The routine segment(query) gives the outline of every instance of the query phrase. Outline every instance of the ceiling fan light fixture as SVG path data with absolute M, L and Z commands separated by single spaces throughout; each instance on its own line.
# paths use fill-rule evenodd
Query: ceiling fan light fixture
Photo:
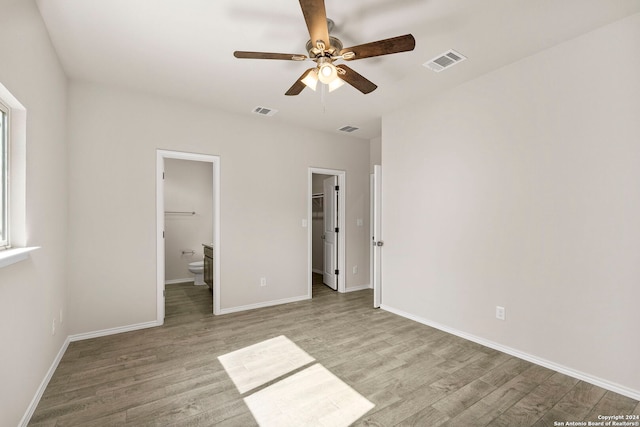
M 321 82 L 325 84 L 329 84 L 334 81 L 337 77 L 337 69 L 333 64 L 329 62 L 325 62 L 319 66 L 318 73 L 318 77 Z
M 341 87 L 346 82 L 340 78 L 336 78 L 328 85 L 329 87 L 329 92 L 333 92 L 335 90 Z
M 303 83 L 308 87 L 314 91 L 316 90 L 317 85 L 318 81 L 318 77 L 317 73 L 315 69 L 311 70 L 307 73 L 307 75 L 300 81 Z

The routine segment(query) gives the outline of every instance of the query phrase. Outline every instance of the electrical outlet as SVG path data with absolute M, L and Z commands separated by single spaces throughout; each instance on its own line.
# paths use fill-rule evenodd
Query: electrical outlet
M 52 329 L 51 331 L 52 335 L 55 335 L 56 329 L 56 320 L 57 319 L 53 318 L 52 325 Z
M 496 306 L 496 318 L 500 320 L 505 320 L 505 308 L 500 306 Z
M 265 277 L 261 277 L 263 278 L 260 278 L 260 286 L 263 287 L 267 285 L 267 279 Z
M 358 266 L 356 265 L 354 266 L 353 267 L 353 273 L 354 275 L 358 274 Z
M 356 223 L 358 227 L 362 227 L 363 225 L 363 220 L 362 218 L 358 218 L 356 222 Z

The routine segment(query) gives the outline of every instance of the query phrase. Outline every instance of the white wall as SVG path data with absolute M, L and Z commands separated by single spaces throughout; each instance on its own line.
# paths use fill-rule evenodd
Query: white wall
M 166 158 L 165 163 L 164 199 L 165 205 L 165 211 L 182 212 L 195 212 L 195 215 L 172 214 L 165 214 L 165 281 L 174 281 L 183 279 L 192 280 L 194 275 L 188 271 L 188 263 L 196 261 L 202 261 L 204 256 L 202 243 L 213 243 L 213 163 Z M 183 254 L 182 252 L 194 250 L 195 254 Z
M 373 173 L 373 169 L 374 165 L 382 165 L 382 141 L 381 137 L 377 137 L 370 141 L 370 172 Z
M 277 118 L 232 115 L 194 105 L 73 81 L 69 93 L 70 222 L 70 250 L 75 265 L 70 274 L 70 299 L 73 334 L 153 321 L 156 317 L 155 149 L 161 149 L 219 155 L 221 172 L 221 309 L 228 309 L 307 295 L 307 229 L 302 227 L 302 219 L 307 217 L 308 167 L 341 169 L 347 172 L 347 265 L 358 263 L 361 274 L 347 276 L 347 286 L 368 284 L 368 245 L 360 227 L 356 227 L 356 218 L 368 218 L 368 142 L 332 133 L 322 133 L 278 124 Z M 267 277 L 268 286 L 260 288 L 259 277 Z
M 640 394 L 640 370 L 638 366 L 640 319 L 640 87 L 640 15 L 635 15 L 503 68 L 426 101 L 409 106 L 383 118 L 384 200 L 384 224 L 383 305 L 488 340 L 623 387 L 636 396 Z M 506 306 L 506 322 L 495 319 L 495 305 Z
M 65 134 L 66 112 L 66 79 L 53 50 L 34 1 L 3 2 L 0 15 L 0 82 L 25 106 L 27 115 L 26 208 L 27 245 L 43 247 L 31 254 L 29 259 L 0 269 L 0 426 L 17 426 L 67 337 L 66 304 L 67 216 L 67 167 Z M 63 325 L 58 324 L 55 337 L 51 333 L 53 319 L 59 320 L 59 310 L 63 310 Z

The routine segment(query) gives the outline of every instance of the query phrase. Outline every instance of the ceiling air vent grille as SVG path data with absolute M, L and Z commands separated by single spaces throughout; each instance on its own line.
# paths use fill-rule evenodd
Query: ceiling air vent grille
M 270 117 L 274 115 L 279 111 L 274 109 L 259 106 L 254 108 L 252 112 L 255 114 L 266 116 Z
M 344 132 L 350 133 L 355 131 L 358 130 L 359 130 L 359 128 L 347 125 L 348 126 L 344 126 L 338 129 L 339 131 Z
M 440 72 L 457 64 L 467 59 L 466 57 L 457 52 L 453 50 L 448 50 L 448 51 L 424 63 L 423 65 L 428 68 L 435 72 Z

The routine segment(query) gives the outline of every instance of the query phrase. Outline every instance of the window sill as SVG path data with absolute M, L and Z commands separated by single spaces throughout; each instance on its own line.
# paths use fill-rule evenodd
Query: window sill
M 21 261 L 25 260 L 29 257 L 29 253 L 36 250 L 41 247 L 24 247 L 22 248 L 12 248 L 0 251 L 0 268 L 2 268 Z

